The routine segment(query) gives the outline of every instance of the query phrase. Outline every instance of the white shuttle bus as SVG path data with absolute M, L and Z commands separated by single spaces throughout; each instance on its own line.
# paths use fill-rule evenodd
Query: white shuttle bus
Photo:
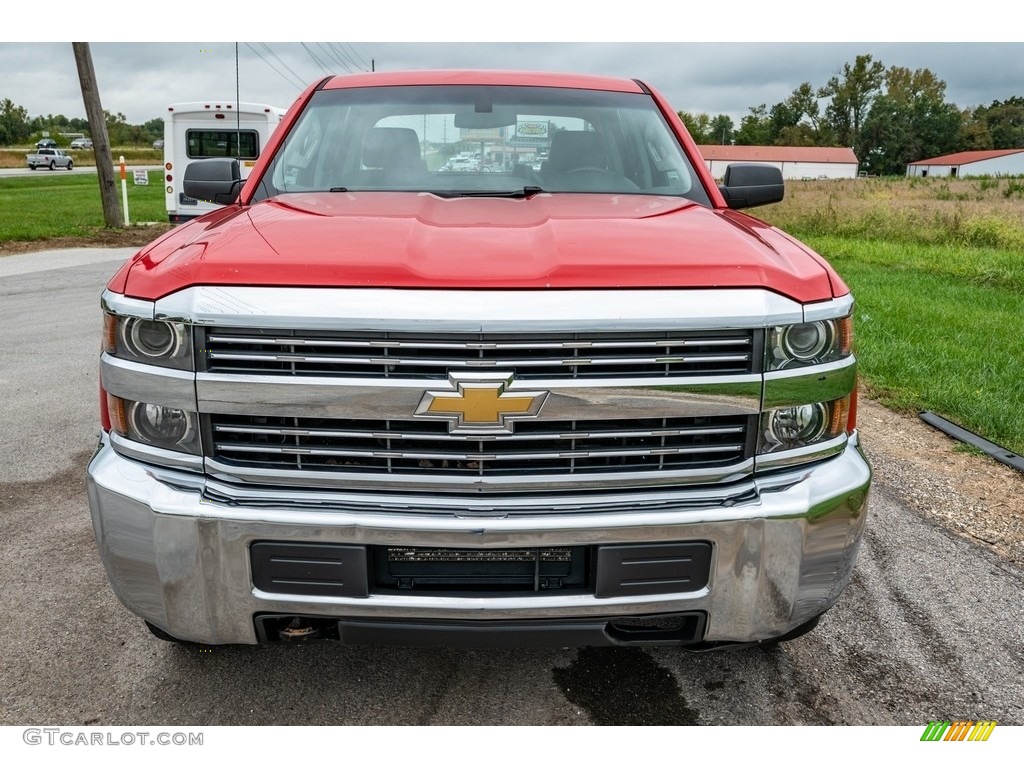
M 183 190 L 184 170 L 191 160 L 230 157 L 238 158 L 242 180 L 248 176 L 273 132 L 285 114 L 284 109 L 265 104 L 224 101 L 201 101 L 171 104 L 165 117 L 164 146 L 165 198 L 169 222 L 179 223 L 216 209 L 219 205 L 187 197 Z

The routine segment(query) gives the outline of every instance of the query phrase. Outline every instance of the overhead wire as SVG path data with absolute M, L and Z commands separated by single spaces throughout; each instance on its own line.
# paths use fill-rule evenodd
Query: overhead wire
M 370 71 L 371 67 L 367 66 L 365 60 L 350 43 L 317 43 L 318 48 L 314 49 L 305 43 L 300 43 L 317 67 L 326 74 L 331 74 L 335 64 L 343 70 L 350 73 L 357 71 Z M 245 42 L 246 47 L 276 73 L 292 86 L 299 89 L 305 87 L 311 79 L 300 74 L 266 43 L 258 41 L 255 45 Z
M 330 74 L 330 68 L 325 66 L 319 59 L 312 51 L 308 45 L 304 42 L 300 42 L 300 44 L 319 67 L 320 67 L 324 74 Z
M 274 71 L 287 81 L 290 85 L 301 89 L 303 86 L 294 82 L 286 75 L 282 72 L 273 64 L 264 57 L 262 53 L 246 41 L 245 45 L 263 61 Z
M 327 58 L 329 62 L 336 62 L 339 67 L 350 73 L 353 71 L 337 54 L 329 43 L 317 43 L 316 45 L 324 52 L 325 58 Z
M 345 43 L 350 49 L 360 60 L 365 71 L 370 71 L 372 68 L 367 57 L 364 57 L 360 51 L 356 48 L 357 44 L 361 48 L 363 47 L 359 44 Z
M 330 43 L 331 48 L 336 50 L 338 57 L 343 59 L 354 68 L 349 71 L 362 71 L 363 68 L 344 50 L 343 44 L 337 43 Z
M 266 51 L 276 59 L 298 79 L 303 84 L 299 87 L 304 87 L 312 78 L 301 76 L 287 64 L 277 53 L 273 51 L 267 43 L 259 43 Z

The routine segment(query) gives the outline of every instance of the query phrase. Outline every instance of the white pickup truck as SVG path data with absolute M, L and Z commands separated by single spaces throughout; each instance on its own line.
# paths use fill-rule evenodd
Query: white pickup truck
M 27 164 L 30 169 L 34 170 L 39 167 L 47 167 L 51 170 L 55 170 L 58 167 L 64 167 L 68 170 L 72 170 L 73 166 L 73 159 L 64 151 L 60 149 L 50 148 L 43 148 L 34 153 L 27 154 Z

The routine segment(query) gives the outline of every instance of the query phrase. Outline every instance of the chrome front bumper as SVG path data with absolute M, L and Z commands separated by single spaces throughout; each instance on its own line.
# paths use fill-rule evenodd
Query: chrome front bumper
M 110 581 L 119 599 L 133 612 L 178 639 L 214 644 L 258 642 L 253 616 L 266 613 L 436 623 L 471 620 L 523 621 L 704 612 L 706 616 L 705 642 L 749 642 L 781 636 L 832 607 L 850 579 L 866 516 L 870 470 L 853 437 L 842 454 L 821 463 L 751 480 L 751 493 L 730 505 L 707 505 L 707 494 L 677 490 L 650 492 L 635 512 L 594 502 L 574 510 L 495 517 L 419 511 L 375 511 L 365 495 L 363 505 L 301 504 L 290 498 L 256 504 L 230 503 L 208 492 L 203 477 L 196 474 L 155 468 L 118 455 L 104 438 L 88 469 L 88 493 L 97 543 Z M 465 548 L 476 549 L 704 541 L 712 544 L 710 579 L 704 588 L 683 593 L 603 598 L 591 594 L 463 597 L 381 594 L 358 598 L 271 594 L 253 587 L 249 546 L 256 541 Z

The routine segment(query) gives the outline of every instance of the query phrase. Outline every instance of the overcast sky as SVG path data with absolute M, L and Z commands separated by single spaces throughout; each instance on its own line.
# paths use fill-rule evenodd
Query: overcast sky
M 819 87 L 859 54 L 868 53 L 888 67 L 928 68 L 947 83 L 947 100 L 965 108 L 1024 94 L 1024 42 L 979 42 L 970 20 L 957 19 L 950 29 L 922 28 L 913 10 L 895 11 L 879 0 L 843 6 L 857 11 L 857 19 L 831 20 L 819 25 L 794 23 L 807 8 L 820 21 L 824 5 L 796 0 L 770 4 L 774 15 L 766 21 L 743 11 L 744 3 L 725 3 L 697 18 L 680 0 L 629 5 L 643 11 L 628 17 L 598 12 L 598 4 L 548 0 L 548 4 L 408 3 L 390 0 L 352 12 L 353 3 L 303 0 L 295 14 L 260 22 L 250 5 L 243 23 L 216 17 L 200 30 L 173 16 L 165 5 L 155 16 L 139 20 L 137 10 L 121 13 L 104 3 L 91 9 L 103 14 L 101 25 L 61 12 L 57 21 L 43 26 L 52 37 L 111 39 L 113 28 L 163 34 L 163 39 L 191 40 L 200 31 L 221 39 L 340 37 L 361 42 L 327 43 L 269 42 L 239 43 L 240 99 L 288 108 L 303 86 L 325 74 L 369 69 L 372 60 L 377 70 L 469 67 L 569 71 L 641 78 L 665 94 L 677 110 L 729 114 L 738 123 L 749 107 L 782 101 L 804 80 Z M 235 100 L 235 42 L 127 42 L 93 42 L 92 51 L 104 108 L 138 124 L 164 115 L 169 103 L 210 99 Z M 51 114 L 85 116 L 70 43 L 8 41 L 0 43 L 0 95 L 26 108 L 31 116 Z M 44 31 L 28 10 L 5 12 L 5 37 L 17 29 Z M 810 42 L 838 37 L 882 37 L 885 29 L 913 42 Z M 642 42 L 643 38 L 677 37 L 691 42 Z M 557 42 L 553 40 L 632 40 L 628 42 Z M 200 18 L 199 6 L 191 5 L 183 16 Z M 698 37 L 747 42 L 694 42 Z M 1000 27 L 974 23 L 988 34 Z M 1007 23 L 1003 35 L 1012 34 L 1017 25 Z M 800 42 L 759 42 L 772 39 L 804 40 Z M 974 17 L 986 14 L 973 2 Z M 494 42 L 470 42 L 475 37 Z

